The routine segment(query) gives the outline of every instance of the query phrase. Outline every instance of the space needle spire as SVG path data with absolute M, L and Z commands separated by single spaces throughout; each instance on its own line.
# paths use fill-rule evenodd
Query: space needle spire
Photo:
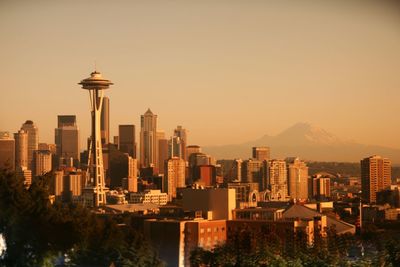
M 83 193 L 84 201 L 86 205 L 98 207 L 106 204 L 106 191 L 108 190 L 105 186 L 105 181 L 103 161 L 100 127 L 100 121 L 103 99 L 103 90 L 108 89 L 110 85 L 114 85 L 111 81 L 102 77 L 101 73 L 95 70 L 90 77 L 83 80 L 79 83 L 83 89 L 89 90 L 91 114 L 91 132 L 87 174 L 86 185 Z

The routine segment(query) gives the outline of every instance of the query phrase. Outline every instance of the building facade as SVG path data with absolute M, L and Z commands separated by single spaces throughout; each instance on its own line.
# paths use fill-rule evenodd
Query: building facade
M 376 193 L 383 190 L 390 188 L 391 182 L 391 162 L 389 159 L 380 157 L 375 155 L 361 160 L 361 174 L 362 194 L 363 200 L 369 203 L 376 203 Z
M 141 116 L 141 121 L 140 144 L 140 168 L 154 167 L 158 167 L 157 156 L 158 151 L 157 136 L 157 115 L 153 114 L 149 108 L 145 114 Z

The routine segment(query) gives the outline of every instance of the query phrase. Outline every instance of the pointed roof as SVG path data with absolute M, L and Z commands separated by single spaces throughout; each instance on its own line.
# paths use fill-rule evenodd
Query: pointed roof
M 151 111 L 149 107 L 148 109 L 145 113 L 144 115 L 153 115 L 152 111 Z

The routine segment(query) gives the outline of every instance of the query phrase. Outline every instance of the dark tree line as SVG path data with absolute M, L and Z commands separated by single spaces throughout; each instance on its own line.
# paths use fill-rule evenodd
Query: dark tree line
M 58 261 L 58 265 L 71 266 L 110 266 L 111 262 L 116 266 L 158 266 L 162 265 L 156 254 L 144 240 L 141 234 L 130 227 L 129 216 L 125 222 L 106 215 L 98 215 L 79 205 L 55 203 L 51 204 L 49 200 L 49 193 L 50 175 L 34 178 L 30 187 L 26 189 L 23 179 L 18 178 L 12 173 L 1 170 L 0 175 L 0 233 L 4 236 L 6 243 L 6 252 L 0 256 L 0 266 L 53 266 Z

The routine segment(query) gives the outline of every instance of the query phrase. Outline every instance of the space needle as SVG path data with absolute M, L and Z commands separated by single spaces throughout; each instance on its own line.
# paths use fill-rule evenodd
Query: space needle
M 103 99 L 103 90 L 108 89 L 110 85 L 114 85 L 111 81 L 102 77 L 101 73 L 95 70 L 90 77 L 83 80 L 77 84 L 82 85 L 82 89 L 89 90 L 91 114 L 91 134 L 88 161 L 88 167 L 86 181 L 86 185 L 83 193 L 84 201 L 86 205 L 98 207 L 106 204 L 106 191 L 108 190 L 105 186 L 105 181 L 103 161 L 100 127 L 100 121 Z

